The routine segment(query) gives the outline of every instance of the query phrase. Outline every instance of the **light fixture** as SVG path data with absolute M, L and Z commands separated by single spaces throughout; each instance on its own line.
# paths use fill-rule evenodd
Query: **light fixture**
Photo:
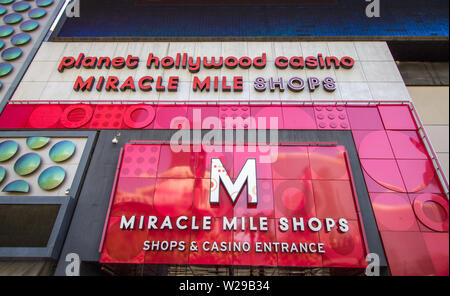
M 119 138 L 121 135 L 121 133 L 117 133 L 113 139 L 112 142 L 114 144 L 118 144 L 119 140 Z

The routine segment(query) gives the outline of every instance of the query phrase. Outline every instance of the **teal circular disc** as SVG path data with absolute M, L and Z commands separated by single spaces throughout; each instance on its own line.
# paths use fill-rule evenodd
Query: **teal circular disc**
M 14 28 L 12 26 L 6 25 L 2 25 L 4 26 L 0 26 L 0 37 L 5 37 L 9 36 L 14 33 Z
M 21 22 L 20 29 L 24 32 L 29 32 L 33 31 L 39 27 L 39 23 L 37 21 L 33 20 L 28 20 L 22 23 Z
M 3 48 L 5 45 L 4 41 L 0 40 L 0 50 L 3 49 Z
M 36 150 L 40 149 L 44 147 L 49 143 L 51 139 L 47 137 L 29 137 L 26 142 L 28 147 L 31 149 Z
M 47 13 L 45 9 L 41 8 L 34 8 L 28 12 L 29 17 L 33 19 L 38 19 L 44 17 Z
M 16 24 L 22 21 L 23 19 L 22 15 L 18 13 L 12 13 L 7 15 L 3 17 L 3 19 L 6 24 Z
M 37 170 L 41 164 L 41 157 L 36 153 L 29 153 L 20 157 L 16 162 L 14 166 L 14 169 L 17 174 L 21 176 L 26 176 L 31 174 Z
M 28 2 L 24 1 L 19 1 L 21 2 L 14 3 L 12 6 L 13 10 L 17 12 L 22 12 L 26 11 L 31 8 L 31 6 Z
M 11 43 L 16 46 L 19 46 L 27 44 L 31 40 L 31 36 L 29 34 L 25 33 L 21 33 L 14 35 L 11 39 Z
M 7 12 L 7 8 L 3 7 L 5 6 L 0 5 L 0 16 L 5 14 Z
M 37 0 L 36 2 L 37 6 L 42 7 L 47 7 L 53 4 L 53 0 Z
M 0 184 L 2 183 L 6 176 L 6 172 L 5 168 L 0 166 Z
M 16 0 L 0 0 L 0 4 L 9 4 L 15 1 Z
M 3 192 L 12 193 L 27 193 L 30 191 L 30 187 L 28 183 L 22 180 L 17 180 L 19 181 L 14 181 L 8 184 L 3 190 Z
M 38 183 L 41 189 L 49 191 L 57 188 L 64 182 L 66 175 L 66 173 L 64 169 L 58 166 L 54 166 L 47 169 L 42 172 L 38 179 Z
M 0 77 L 3 77 L 9 74 L 13 69 L 12 65 L 10 63 L 4 62 L 5 63 L 0 63 Z
M 10 47 L 12 48 L 5 49 L 1 54 L 2 59 L 6 61 L 10 61 L 18 59 L 22 54 L 23 52 L 20 48 L 16 47 Z
M 0 162 L 8 161 L 9 160 L 14 157 L 19 149 L 19 146 L 17 142 L 10 140 L 8 140 L 1 143 L 0 144 Z
M 65 161 L 69 159 L 74 155 L 75 151 L 76 148 L 74 143 L 70 141 L 66 140 L 58 143 L 54 145 L 51 149 L 49 153 L 50 159 L 55 162 L 61 162 Z

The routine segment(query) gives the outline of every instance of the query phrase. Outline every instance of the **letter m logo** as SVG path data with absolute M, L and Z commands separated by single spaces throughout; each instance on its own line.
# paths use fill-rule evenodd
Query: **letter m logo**
M 232 181 L 222 163 L 220 159 L 212 159 L 211 166 L 211 176 L 210 199 L 210 203 L 216 205 L 220 203 L 220 188 L 221 182 L 224 186 L 225 190 L 232 201 L 234 205 L 246 183 L 247 183 L 247 194 L 248 192 L 247 200 L 249 205 L 256 205 L 258 202 L 257 191 L 256 168 L 256 159 L 248 159 L 235 181 L 234 184 Z

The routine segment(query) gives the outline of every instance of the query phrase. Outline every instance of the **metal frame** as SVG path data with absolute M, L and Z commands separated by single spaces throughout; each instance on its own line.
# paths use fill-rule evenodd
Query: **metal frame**
M 86 144 L 78 167 L 69 192 L 69 196 L 0 196 L 0 204 L 36 205 L 40 204 L 45 205 L 61 205 L 46 247 L 42 248 L 0 248 L 0 257 L 21 258 L 51 258 L 56 259 L 58 258 L 62 247 L 70 224 L 71 218 L 76 206 L 79 194 L 94 146 L 97 137 L 97 133 L 92 131 L 0 131 L 0 137 L 11 138 L 18 138 L 44 135 L 49 137 L 74 138 L 87 138 Z

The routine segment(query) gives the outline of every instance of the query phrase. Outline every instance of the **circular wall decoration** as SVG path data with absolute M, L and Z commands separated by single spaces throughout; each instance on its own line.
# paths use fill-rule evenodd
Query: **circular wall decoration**
M 25 33 L 21 33 L 14 35 L 11 39 L 11 43 L 16 46 L 19 46 L 24 45 L 31 41 L 31 37 L 29 34 Z
M 6 176 L 6 172 L 5 168 L 0 166 L 0 184 L 2 183 Z
M 143 128 L 147 126 L 153 122 L 155 116 L 155 112 L 152 106 L 146 105 L 136 105 L 128 108 L 124 115 L 124 123 L 131 128 L 137 128 L 135 129 Z
M 433 230 L 439 232 L 449 232 L 449 205 L 447 200 L 440 196 L 435 194 L 422 194 L 417 196 L 414 200 L 413 205 L 414 212 L 416 216 L 424 225 Z M 426 205 L 428 202 L 433 208 L 437 210 L 442 209 L 442 214 L 434 215 L 435 217 L 431 217 L 429 213 L 427 216 Z M 437 216 L 442 216 L 440 217 L 436 217 Z
M 66 140 L 58 143 L 53 146 L 50 151 L 49 154 L 51 160 L 58 163 L 61 162 L 65 161 L 69 159 L 74 155 L 76 147 L 74 143 L 70 141 Z
M 61 119 L 61 123 L 64 127 L 69 128 L 78 128 L 86 124 L 91 120 L 93 113 L 93 109 L 91 106 L 84 104 L 79 104 L 77 105 L 72 105 L 65 109 L 62 115 Z
M 23 12 L 31 8 L 31 6 L 28 2 L 24 1 L 19 1 L 21 2 L 14 3 L 12 7 L 14 11 L 19 12 Z
M 29 193 L 30 189 L 30 187 L 28 183 L 22 180 L 17 180 L 19 181 L 14 181 L 8 184 L 3 190 L 3 192 L 12 193 Z
M 9 4 L 15 1 L 16 0 L 0 0 L 0 4 Z
M 12 26 L 6 25 L 2 25 L 4 26 L 0 26 L 0 37 L 5 37 L 9 36 L 14 33 L 14 28 Z
M 54 166 L 47 169 L 42 172 L 38 179 L 38 183 L 41 189 L 49 191 L 58 188 L 63 182 L 66 176 L 66 173 L 64 169 L 58 166 Z
M 16 24 L 22 21 L 23 19 L 22 15 L 18 13 L 12 13 L 5 16 L 4 15 L 3 21 L 7 24 Z
M 31 10 L 30 10 L 28 14 L 29 17 L 33 19 L 38 19 L 44 17 L 47 13 L 45 9 L 41 8 L 35 8 Z
M 16 47 L 13 47 L 6 49 L 2 52 L 1 56 L 3 60 L 8 61 L 16 60 L 17 59 L 21 56 L 23 52 L 20 48 Z
M 12 65 L 10 63 L 4 62 L 5 63 L 0 63 L 0 77 L 3 77 L 9 74 L 13 69 Z
M 39 23 L 37 21 L 33 20 L 28 20 L 22 23 L 21 22 L 20 29 L 24 32 L 29 32 L 33 31 L 39 27 Z
M 61 105 L 41 105 L 43 106 L 36 107 L 33 111 L 31 115 L 29 116 L 28 125 L 33 128 L 55 128 L 58 123 L 60 119 L 61 115 L 63 111 Z
M 53 0 L 37 0 L 36 2 L 37 6 L 42 7 L 47 7 L 53 4 Z
M 4 41 L 0 40 L 0 50 L 3 49 L 3 48 L 5 45 Z
M 29 153 L 20 157 L 17 161 L 14 166 L 14 169 L 17 174 L 21 176 L 26 176 L 31 174 L 36 171 L 39 167 L 41 163 L 41 157 L 36 153 Z
M 0 144 L 0 162 L 3 162 L 9 160 L 14 157 L 19 149 L 19 144 L 14 141 L 10 140 L 6 140 L 8 141 L 5 141 Z
M 7 12 L 7 8 L 3 7 L 5 6 L 0 5 L 0 16 L 6 13 Z
M 27 146 L 31 149 L 36 150 L 40 149 L 44 147 L 49 143 L 51 139 L 47 137 L 31 137 L 27 139 Z

